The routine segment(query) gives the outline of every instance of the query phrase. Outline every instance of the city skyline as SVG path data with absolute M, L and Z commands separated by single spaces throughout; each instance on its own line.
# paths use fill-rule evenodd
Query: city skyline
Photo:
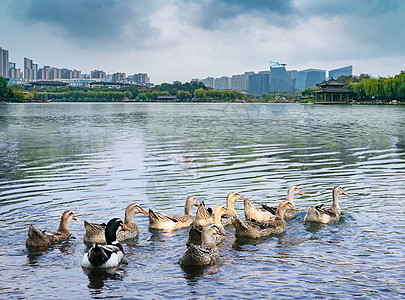
M 155 84 L 177 81 L 187 82 L 194 78 L 218 77 L 268 70 L 268 61 L 273 60 L 288 64 L 288 70 L 303 70 L 311 68 L 330 70 L 336 67 L 354 65 L 356 75 L 366 73 L 376 77 L 394 76 L 405 68 L 405 22 L 402 16 L 405 11 L 405 1 L 312 1 L 308 0 L 286 1 L 169 1 L 152 0 L 145 4 L 134 1 L 67 1 L 25 0 L 17 1 L 5 0 L 0 15 L 0 22 L 6 30 L 0 31 L 0 42 L 2 47 L 10 51 L 9 61 L 17 63 L 17 68 L 23 69 L 21 62 L 27 56 L 40 66 L 49 65 L 79 70 L 84 74 L 100 69 L 110 74 L 120 72 L 128 74 L 147 73 Z

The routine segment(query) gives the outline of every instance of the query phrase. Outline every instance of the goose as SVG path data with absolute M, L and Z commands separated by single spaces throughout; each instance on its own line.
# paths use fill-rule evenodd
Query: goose
M 61 217 L 59 228 L 55 231 L 49 231 L 41 230 L 36 228 L 31 224 L 28 231 L 28 237 L 26 240 L 26 247 L 36 247 L 45 248 L 49 246 L 66 240 L 70 237 L 70 233 L 68 229 L 68 226 L 70 219 L 77 220 L 73 212 L 69 210 L 65 210 Z
M 126 207 L 125 214 L 124 224 L 132 230 L 128 231 L 122 230 L 117 232 L 117 241 L 121 242 L 128 239 L 135 238 L 139 233 L 139 229 L 137 225 L 133 219 L 135 215 L 139 213 L 144 214 L 148 214 L 142 207 L 137 204 L 131 204 Z M 84 223 L 85 230 L 86 232 L 84 236 L 84 242 L 88 243 L 92 243 L 105 244 L 106 242 L 105 237 L 105 233 L 106 223 L 96 224 L 89 222 L 85 220 Z
M 194 196 L 189 196 L 186 201 L 185 208 L 185 212 L 183 216 L 173 216 L 154 211 L 151 209 L 149 209 L 149 228 L 157 230 L 170 231 L 179 228 L 187 227 L 191 225 L 194 220 L 194 218 L 191 213 L 193 206 L 198 206 L 199 204 Z
M 326 224 L 335 221 L 339 221 L 339 217 L 341 213 L 341 209 L 338 202 L 339 195 L 342 194 L 348 196 L 350 195 L 339 185 L 337 185 L 333 188 L 332 195 L 332 206 L 327 209 L 322 208 L 323 204 L 314 207 L 310 207 L 307 213 L 304 218 L 304 222 L 315 222 L 322 223 Z
M 82 259 L 81 266 L 84 268 L 110 268 L 118 266 L 122 260 L 124 256 L 124 250 L 121 244 L 117 240 L 116 234 L 119 229 L 130 231 L 131 229 L 124 224 L 121 219 L 117 218 L 112 218 L 107 224 L 105 230 L 105 237 L 107 244 L 105 245 L 98 245 L 96 242 L 93 246 L 88 252 L 84 254 Z

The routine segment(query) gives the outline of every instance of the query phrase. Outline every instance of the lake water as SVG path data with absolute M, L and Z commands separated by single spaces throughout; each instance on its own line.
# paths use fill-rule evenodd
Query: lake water
M 0 299 L 7 299 L 168 298 L 188 299 L 193 298 L 286 298 L 393 299 L 405 297 L 405 106 L 341 106 L 286 104 L 184 104 L 162 103 L 50 103 L 46 104 L 0 104 Z M 83 220 L 105 222 L 114 217 L 123 217 L 125 207 L 131 203 L 177 215 L 183 214 L 186 196 L 192 195 L 209 206 L 224 204 L 228 192 L 239 192 L 257 205 L 261 203 L 276 204 L 285 198 L 288 186 L 298 185 L 308 196 L 296 196 L 294 202 L 300 211 L 294 219 L 288 221 L 285 234 L 256 240 L 235 240 L 233 227 L 227 229 L 227 236 L 220 246 L 221 260 L 216 266 L 184 271 L 177 262 L 184 250 L 188 233 L 186 229 L 167 233 L 148 232 L 148 218 L 138 214 L 135 219 L 140 229 L 139 237 L 123 244 L 127 254 L 124 261 L 115 272 L 100 272 L 85 273 L 80 266 L 82 255 L 88 249 L 83 242 Z M 41 229 L 56 230 L 62 212 L 68 208 L 76 213 L 78 220 L 70 223 L 72 239 L 42 251 L 28 251 L 24 245 L 30 223 Z M 351 195 L 340 197 L 342 212 L 341 221 L 327 225 L 307 224 L 302 221 L 308 208 L 323 203 L 330 206 L 332 188 L 339 183 Z M 235 204 L 238 215 L 243 216 L 243 202 Z

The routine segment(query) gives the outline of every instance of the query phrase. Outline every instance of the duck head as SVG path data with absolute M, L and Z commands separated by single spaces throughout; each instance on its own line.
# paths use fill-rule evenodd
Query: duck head
M 298 194 L 302 195 L 306 195 L 305 193 L 300 190 L 297 186 L 293 186 L 289 188 L 287 192 L 287 195 L 294 194 L 292 195 Z
M 215 245 L 216 239 L 215 241 L 215 236 L 218 235 L 220 235 L 225 236 L 225 232 L 224 234 L 216 225 L 212 223 L 205 226 L 202 231 L 202 245 Z
M 112 218 L 107 224 L 105 232 L 105 236 L 107 244 L 111 244 L 114 242 L 116 242 L 116 233 L 119 229 L 124 230 L 131 231 L 131 229 L 125 225 L 121 219 L 119 218 Z
M 199 204 L 194 196 L 188 196 L 186 200 L 185 209 L 185 215 L 191 215 L 191 211 L 193 206 L 199 206 Z
M 333 189 L 333 193 L 334 195 L 338 195 L 342 194 L 348 196 L 350 195 L 346 192 L 345 191 L 340 185 L 336 185 Z

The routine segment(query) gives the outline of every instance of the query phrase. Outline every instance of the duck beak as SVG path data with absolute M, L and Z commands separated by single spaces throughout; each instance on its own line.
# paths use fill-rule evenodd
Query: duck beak
M 343 190 L 342 189 L 342 194 L 347 195 L 345 196 L 349 196 L 349 194 Z
M 148 215 L 149 213 L 144 210 L 145 209 L 140 208 L 139 211 L 140 213 Z
M 124 224 L 123 223 L 122 230 L 131 231 L 131 229 Z
M 76 221 L 78 219 L 74 216 L 71 218 Z
M 197 206 L 198 208 L 199 204 L 197 200 L 196 199 L 194 206 Z
M 307 195 L 305 193 L 300 190 L 299 189 L 298 194 L 303 195 Z
M 224 236 L 226 236 L 226 234 L 220 230 L 217 230 L 217 234 Z

